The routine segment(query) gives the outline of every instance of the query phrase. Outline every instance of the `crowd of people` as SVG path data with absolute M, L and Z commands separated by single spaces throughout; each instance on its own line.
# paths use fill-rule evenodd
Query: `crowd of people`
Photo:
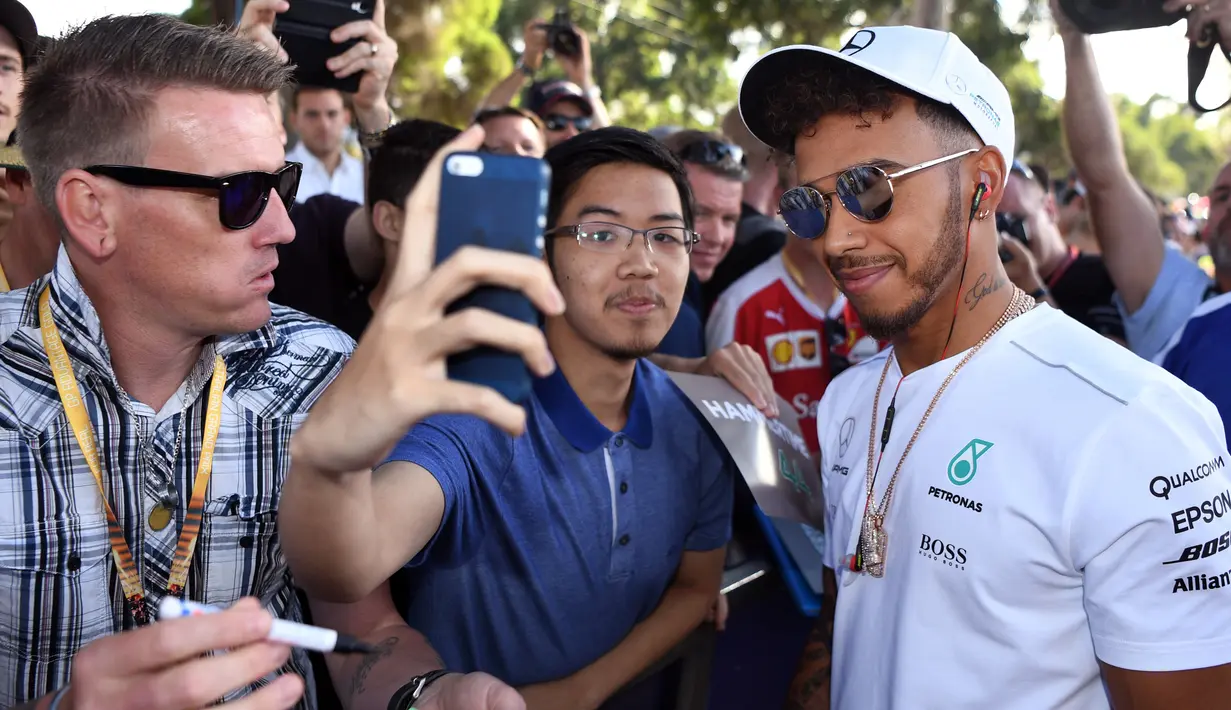
M 544 23 L 526 24 L 522 56 L 462 127 L 394 114 L 388 99 L 399 56 L 378 1 L 374 18 L 334 28 L 331 40 L 354 44 L 327 63 L 338 78 L 359 77 L 357 92 L 296 84 L 274 28 L 289 0 L 249 0 L 237 28 L 198 28 L 166 15 L 107 16 L 45 39 L 19 0 L 0 0 L 0 205 L 0 576 L 0 706 L 41 710 L 251 708 L 474 710 L 664 710 L 672 705 L 646 672 L 704 623 L 724 627 L 731 612 L 720 589 L 738 506 L 751 504 L 733 458 L 669 373 L 722 377 L 768 418 L 792 408 L 821 475 L 824 603 L 789 689 L 786 710 L 925 708 L 1224 708 L 1231 683 L 1231 554 L 1231 475 L 1226 468 L 1231 417 L 1231 162 L 1210 188 L 1208 215 L 1172 212 L 1131 175 L 1089 40 L 1053 6 L 1068 68 L 1064 119 L 1073 172 L 1063 181 L 1017 154 L 1013 110 L 1005 86 L 955 34 L 913 27 L 863 27 L 840 49 L 796 45 L 766 52 L 743 77 L 737 102 L 714 131 L 615 127 L 593 76 L 588 36 L 576 29 L 577 52 L 553 56 Z M 443 156 L 462 150 L 540 158 L 551 168 L 542 258 L 470 246 L 434 263 Z M 514 352 L 535 376 L 524 402 L 446 376 L 447 357 L 479 346 Z M 319 654 L 269 638 L 275 620 L 311 623 L 353 638 L 370 652 Z M 450 304 L 482 285 L 521 291 L 542 315 L 537 325 Z M 159 603 L 174 596 L 215 607 L 216 613 L 159 620 Z M 1231 6 L 1206 7 L 1191 22 L 1231 24 Z M 538 80 L 550 59 L 565 78 Z

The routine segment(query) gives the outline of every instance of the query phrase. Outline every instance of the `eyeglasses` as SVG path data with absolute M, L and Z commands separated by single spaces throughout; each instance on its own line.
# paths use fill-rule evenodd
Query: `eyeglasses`
M 785 192 L 780 199 L 779 213 L 793 233 L 801 238 L 811 240 L 821 237 L 827 229 L 831 208 L 829 196 L 835 194 L 846 211 L 860 221 L 875 222 L 885 219 L 891 211 L 894 194 L 893 181 L 909 175 L 979 151 L 973 148 L 896 171 L 891 174 L 876 166 L 859 166 L 847 169 L 838 174 L 834 190 L 822 193 L 809 184 L 793 188 Z
M 212 190 L 218 193 L 220 223 L 228 230 L 242 230 L 252 226 L 260 219 L 268 204 L 270 191 L 275 191 L 287 210 L 293 205 L 302 172 L 302 164 L 289 162 L 277 172 L 249 171 L 221 177 L 215 177 L 136 166 L 112 165 L 97 165 L 84 168 L 87 173 L 110 178 L 133 187 L 191 190 Z
M 706 139 L 685 145 L 678 153 L 678 157 L 683 161 L 703 165 L 714 165 L 729 161 L 746 167 L 746 157 L 742 148 L 736 145 L 710 139 Z
M 571 124 L 579 132 L 584 132 L 590 130 L 593 124 L 593 118 L 588 116 L 574 117 L 570 117 L 557 114 L 552 114 L 544 117 L 544 124 L 549 131 L 560 131 L 564 130 Z
M 642 235 L 650 252 L 655 254 L 684 256 L 691 253 L 693 247 L 699 240 L 698 234 L 684 227 L 660 227 L 643 230 L 638 230 L 622 225 L 604 222 L 588 222 L 580 224 L 560 227 L 546 231 L 545 236 L 573 236 L 582 248 L 592 251 L 604 253 L 618 253 L 631 247 L 636 236 Z

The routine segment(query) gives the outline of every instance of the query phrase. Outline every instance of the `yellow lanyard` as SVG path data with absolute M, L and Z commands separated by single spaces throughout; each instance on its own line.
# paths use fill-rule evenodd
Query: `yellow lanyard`
M 144 592 L 133 557 L 121 527 L 108 500 L 101 471 L 96 436 L 80 393 L 72 366 L 51 313 L 49 289 L 45 288 L 39 298 L 39 317 L 43 343 L 65 413 L 100 492 L 107 520 L 110 546 L 130 612 L 139 626 L 149 622 Z M 191 499 L 185 517 L 182 531 L 178 540 L 168 585 L 168 595 L 182 596 L 200 530 L 205 497 L 212 472 L 213 457 L 221 420 L 222 399 L 227 373 L 222 357 L 216 355 L 209 394 L 203 441 Z M 186 409 L 180 416 L 188 416 Z
M 0 264 L 0 293 L 7 292 L 11 290 L 9 282 L 3 268 L 2 264 Z

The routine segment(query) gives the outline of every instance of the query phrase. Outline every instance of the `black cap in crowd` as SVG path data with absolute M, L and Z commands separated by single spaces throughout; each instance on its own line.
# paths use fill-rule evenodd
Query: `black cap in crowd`
M 593 107 L 587 95 L 574 83 L 564 80 L 553 80 L 535 83 L 528 91 L 524 106 L 541 117 L 545 116 L 552 106 L 562 101 L 572 101 L 588 116 L 593 116 Z
M 28 67 L 32 64 L 41 46 L 41 42 L 33 16 L 25 6 L 18 0 L 0 0 L 0 27 L 4 27 L 14 36 L 24 64 Z

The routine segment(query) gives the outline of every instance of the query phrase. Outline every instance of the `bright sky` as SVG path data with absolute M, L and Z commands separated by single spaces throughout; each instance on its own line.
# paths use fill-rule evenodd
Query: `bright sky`
M 1187 84 L 1186 63 L 1187 42 L 1184 36 L 1184 26 L 1181 22 L 1173 27 L 1097 36 L 1093 39 L 1105 87 L 1111 92 L 1125 94 L 1139 103 L 1156 93 L 1169 96 L 1182 103 L 1186 101 Z M 180 13 L 190 4 L 190 0 L 27 0 L 42 34 L 54 36 L 70 25 L 108 14 L 121 14 L 153 11 Z M 1045 93 L 1058 98 L 1064 94 L 1064 63 L 1061 42 L 1048 26 L 1034 28 L 1025 48 L 1028 58 L 1039 60 Z M 1231 94 L 1231 66 L 1216 55 L 1200 96 L 1207 105 L 1220 103 Z M 1024 0 L 1000 0 L 1006 17 L 1017 18 Z M 736 71 L 741 75 L 751 57 L 737 62 Z

